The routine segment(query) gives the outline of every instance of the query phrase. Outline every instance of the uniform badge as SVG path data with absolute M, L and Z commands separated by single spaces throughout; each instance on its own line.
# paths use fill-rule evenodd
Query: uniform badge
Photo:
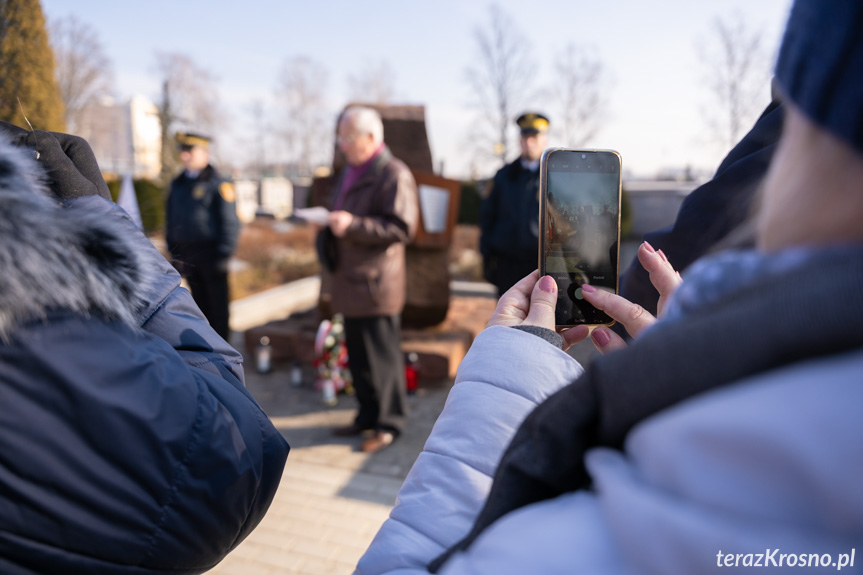
M 233 185 L 229 182 L 224 182 L 220 184 L 218 189 L 220 196 L 227 202 L 231 203 L 235 202 L 236 198 L 235 190 Z
M 197 200 L 201 200 L 205 197 L 206 193 L 206 184 L 199 184 L 194 187 L 192 191 L 192 195 L 193 199 Z

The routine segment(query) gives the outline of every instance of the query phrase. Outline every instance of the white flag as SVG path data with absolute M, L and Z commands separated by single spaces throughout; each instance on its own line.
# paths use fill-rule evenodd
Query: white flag
M 139 228 L 143 228 L 139 209 L 131 175 L 127 173 L 124 177 L 121 186 L 117 203 L 121 207 L 126 211 Z

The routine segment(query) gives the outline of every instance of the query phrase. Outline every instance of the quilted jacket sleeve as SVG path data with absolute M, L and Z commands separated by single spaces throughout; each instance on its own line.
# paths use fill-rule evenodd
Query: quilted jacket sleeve
M 185 502 L 173 504 L 167 512 L 176 516 L 168 524 L 182 525 L 185 521 L 190 532 L 207 523 L 206 517 L 222 525 L 224 537 L 234 528 L 234 540 L 216 554 L 221 555 L 244 539 L 264 516 L 275 494 L 290 447 L 245 387 L 242 356 L 212 329 L 187 290 L 180 287 L 180 276 L 122 211 L 112 204 L 91 196 L 77 201 L 90 203 L 90 210 L 106 209 L 130 235 L 138 235 L 142 249 L 151 251 L 157 272 L 148 287 L 144 306 L 140 313 L 141 328 L 171 346 L 189 369 L 184 378 L 196 381 L 197 395 L 193 403 L 199 423 L 189 431 L 197 449 L 196 455 L 188 452 L 183 462 L 190 476 L 182 482 L 188 490 Z M 221 488 L 232 488 L 235 501 L 219 501 Z M 221 479 L 205 469 L 212 465 L 228 466 Z M 182 530 L 174 528 L 174 535 L 166 534 L 167 539 L 178 536 Z M 240 440 L 245 443 L 241 449 L 236 443 Z M 231 519 L 218 513 L 231 513 Z M 235 482 L 221 485 L 220 481 Z
M 102 317 L 52 309 L 43 319 L 19 327 L 13 340 L 0 345 L 0 371 L 4 409 L 0 425 L 3 448 L 0 452 L 0 565 L 1 573 L 188 574 L 210 570 L 261 521 L 275 495 L 290 447 L 243 384 L 242 357 L 211 329 L 186 290 L 179 287 L 179 276 L 117 207 L 96 196 L 71 201 L 68 215 L 97 214 L 126 236 L 138 235 L 128 247 L 149 253 L 158 272 L 147 279 L 137 321 L 142 329 Z
M 144 304 L 139 313 L 139 325 L 145 330 L 163 340 L 176 350 L 187 364 L 220 376 L 227 376 L 226 380 L 242 387 L 244 379 L 241 354 L 233 348 L 212 329 L 187 290 L 180 287 L 181 278 L 178 272 L 155 248 L 138 227 L 134 225 L 124 211 L 115 205 L 92 196 L 77 199 L 69 203 L 69 209 L 103 214 L 114 221 L 145 255 L 151 269 L 144 290 Z
M 480 333 L 459 368 L 455 384 L 439 419 L 399 493 L 396 505 L 358 565 L 357 572 L 361 575 L 401 572 L 424 573 L 429 562 L 466 535 L 487 496 L 495 469 L 504 450 L 521 422 L 535 406 L 557 390 L 580 376 L 584 369 L 577 362 L 561 350 L 533 335 L 518 330 L 498 326 L 489 328 Z

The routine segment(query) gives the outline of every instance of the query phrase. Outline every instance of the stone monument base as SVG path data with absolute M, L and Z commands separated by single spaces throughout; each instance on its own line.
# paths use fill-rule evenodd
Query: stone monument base
M 487 297 L 452 296 L 445 320 L 433 326 L 421 328 L 404 327 L 402 331 L 402 349 L 405 354 L 415 351 L 419 359 L 417 367 L 420 385 L 444 378 L 453 378 L 461 362 L 477 334 L 484 328 L 496 305 L 496 299 Z M 286 370 L 293 361 L 308 365 L 314 361 L 314 340 L 322 317 L 319 310 L 315 308 L 294 314 L 287 318 L 249 329 L 244 334 L 244 343 L 248 357 L 253 357 L 262 337 L 269 337 L 272 353 L 273 366 L 275 370 Z

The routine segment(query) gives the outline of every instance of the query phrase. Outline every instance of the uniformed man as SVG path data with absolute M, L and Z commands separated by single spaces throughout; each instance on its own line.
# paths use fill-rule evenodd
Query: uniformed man
M 538 267 L 539 209 L 539 160 L 547 144 L 548 118 L 541 114 L 532 112 L 520 115 L 516 121 L 521 133 L 520 141 L 521 157 L 500 169 L 493 179 L 489 195 L 482 203 L 480 217 L 481 236 L 480 244 L 486 280 L 497 286 L 499 296 Z
M 236 213 L 234 188 L 232 184 L 221 177 L 209 161 L 210 138 L 196 134 L 178 132 L 177 139 L 184 171 L 172 181 L 166 209 L 166 239 L 174 264 L 187 280 L 194 299 L 216 332 L 227 340 L 229 335 L 229 315 L 228 262 L 236 247 L 239 229 L 239 221 Z

